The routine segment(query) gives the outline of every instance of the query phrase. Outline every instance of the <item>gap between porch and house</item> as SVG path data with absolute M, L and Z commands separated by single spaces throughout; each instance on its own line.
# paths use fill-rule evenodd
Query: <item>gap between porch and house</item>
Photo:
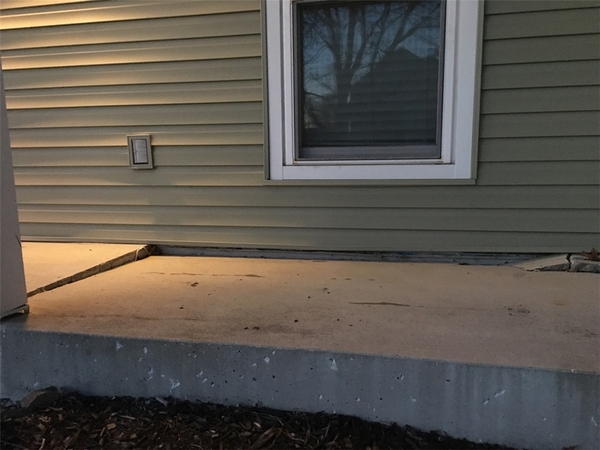
M 57 243 L 44 243 L 30 242 L 23 244 L 23 254 L 25 265 L 27 292 L 28 298 L 40 293 L 54 289 L 145 258 L 153 253 L 154 247 L 150 245 L 138 246 L 140 245 Z

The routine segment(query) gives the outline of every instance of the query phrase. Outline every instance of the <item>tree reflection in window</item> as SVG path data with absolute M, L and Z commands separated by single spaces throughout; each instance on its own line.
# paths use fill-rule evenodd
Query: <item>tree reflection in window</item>
M 300 152 L 299 157 L 303 158 L 302 147 L 377 147 L 410 145 L 437 146 L 438 150 L 434 155 L 424 153 L 424 157 L 439 157 L 440 95 L 442 13 L 441 0 L 423 0 L 419 1 L 361 1 L 300 3 L 297 7 L 297 49 L 300 137 Z

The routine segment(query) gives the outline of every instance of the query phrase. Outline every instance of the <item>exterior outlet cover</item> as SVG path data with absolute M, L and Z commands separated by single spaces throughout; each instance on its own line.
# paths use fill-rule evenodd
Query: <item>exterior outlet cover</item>
M 152 150 L 150 140 L 150 135 L 135 135 L 131 136 L 127 136 L 129 157 L 129 166 L 133 169 L 153 169 L 153 165 Z

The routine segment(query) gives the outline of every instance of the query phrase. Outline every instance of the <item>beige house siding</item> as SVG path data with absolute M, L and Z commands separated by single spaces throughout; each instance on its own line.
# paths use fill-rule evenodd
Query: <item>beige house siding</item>
M 26 240 L 162 243 L 180 245 L 337 250 L 550 252 L 577 251 L 599 245 L 600 121 L 600 1 L 486 1 L 485 11 L 478 176 L 476 185 L 328 185 L 272 184 L 264 181 L 263 88 L 260 0 L 218 1 L 84 1 L 2 0 L 0 25 L 2 53 L 22 235 Z M 126 134 L 151 133 L 156 169 L 137 172 L 128 168 Z

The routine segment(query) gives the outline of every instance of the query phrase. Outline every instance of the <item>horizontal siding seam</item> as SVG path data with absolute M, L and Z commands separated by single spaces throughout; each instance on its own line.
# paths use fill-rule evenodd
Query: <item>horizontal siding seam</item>
M 179 106 L 186 107 L 195 106 L 218 105 L 247 104 L 263 104 L 263 101 L 251 100 L 242 100 L 235 99 L 231 100 L 226 100 L 199 102 L 194 102 L 184 103 L 180 102 L 174 103 L 170 102 L 158 103 L 134 103 L 111 105 L 92 105 L 56 106 L 43 106 L 7 107 L 7 111 L 37 111 L 41 112 L 45 111 L 49 112 L 54 111 L 66 111 L 88 109 L 98 110 L 110 108 L 123 108 L 121 109 L 147 107 L 149 108 L 171 106 L 175 107 Z M 577 110 L 577 112 L 587 112 L 587 110 Z M 16 129 L 12 127 L 10 129 Z
M 117 19 L 111 19 L 98 20 L 93 23 L 107 23 L 114 24 L 150 20 L 173 19 L 195 17 L 204 17 L 214 15 L 220 15 L 229 14 L 234 15 L 243 12 L 260 12 L 260 8 L 245 9 L 230 11 L 214 12 L 187 14 L 181 14 L 175 15 L 171 13 L 159 16 Z M 0 7 L 0 19 L 9 20 L 21 16 L 35 16 L 46 13 L 68 13 L 68 11 L 57 9 L 50 11 L 42 11 L 42 8 L 38 6 L 29 7 L 27 12 L 21 12 L 16 9 L 5 10 Z M 57 29 L 56 28 L 80 25 L 84 25 L 88 22 L 77 22 L 75 23 L 66 23 L 24 26 L 17 27 L 3 28 L 0 24 L 0 31 L 23 30 Z M 85 2 L 80 11 L 83 12 L 89 7 L 89 2 Z M 114 5 L 111 7 L 105 7 L 102 9 L 116 9 Z M 4 14 L 3 11 L 11 11 L 7 14 Z M 154 2 L 160 4 L 164 2 Z M 72 4 L 63 4 L 66 6 Z M 137 5 L 141 7 L 144 5 Z
M 185 63 L 203 61 L 219 61 L 243 59 L 256 58 L 260 58 L 260 56 L 249 56 L 233 56 L 219 57 L 203 58 L 181 59 L 177 59 L 162 61 L 158 60 L 154 61 L 130 62 L 123 62 L 91 64 L 78 64 L 54 66 L 43 66 L 21 67 L 15 69 L 11 68 L 2 68 L 3 73 L 20 70 L 22 71 L 35 70 L 64 69 L 83 68 L 88 68 L 97 69 L 101 67 L 115 67 L 128 65 L 135 66 L 141 66 L 145 64 L 158 64 L 162 63 L 166 64 L 171 63 Z
M 79 10 L 84 11 L 94 5 L 95 0 L 82 0 L 78 2 L 68 2 L 45 5 L 36 5 L 24 7 L 6 7 L 0 1 L 0 18 L 8 17 L 34 15 L 50 13 L 65 13 L 65 6 L 74 10 L 73 6 L 80 6 Z M 211 12 L 204 14 L 200 14 L 196 13 L 191 15 L 184 14 L 174 15 L 168 15 L 157 17 L 154 19 L 167 18 L 182 18 L 198 16 L 204 16 L 220 14 L 236 14 L 242 12 L 260 12 L 259 8 L 254 9 L 246 9 L 235 11 Z M 122 19 L 125 20 L 148 20 L 143 18 L 138 19 Z M 154 2 L 152 3 L 159 4 L 164 2 Z
M 148 17 L 129 18 L 106 21 L 69 23 L 62 23 L 53 25 L 26 26 L 15 28 L 9 28 L 5 31 L 12 31 L 34 29 L 46 28 L 54 30 L 63 27 L 71 27 L 84 26 L 90 23 L 97 24 L 120 24 L 124 22 L 153 21 L 165 19 L 172 20 L 183 19 L 204 18 L 217 15 L 220 16 L 234 16 L 238 14 L 245 14 L 249 13 L 254 14 L 260 13 L 260 9 L 242 9 L 244 10 L 200 13 L 189 14 L 171 15 Z M 14 10 L 7 14 L 4 13 L 5 9 L 0 6 L 0 20 L 9 20 L 17 16 L 35 16 L 46 13 L 45 11 L 40 11 L 41 7 L 31 7 L 31 11 L 24 13 L 13 12 Z M 89 0 L 86 0 L 81 3 L 84 4 L 89 8 L 90 4 Z M 64 11 L 50 11 L 59 13 Z M 4 29 L 0 25 L 0 30 Z M 85 11 L 85 6 L 82 10 Z
M 596 2 L 595 5 L 592 0 L 590 0 L 588 5 L 584 5 L 566 8 L 557 9 L 549 8 L 540 9 L 532 10 L 512 11 L 504 12 L 490 12 L 486 11 L 484 15 L 491 15 L 496 16 L 505 15 L 509 16 L 510 15 L 531 14 L 547 12 L 570 11 L 576 11 L 584 9 L 593 9 L 595 10 L 600 9 L 600 2 Z M 489 1 L 503 1 L 501 0 L 486 0 Z M 513 0 L 507 0 L 510 1 L 515 1 Z M 539 1 L 541 0 L 534 0 Z
M 165 81 L 160 83 L 154 82 L 150 82 L 114 84 L 96 84 L 76 86 L 83 89 L 92 87 L 101 87 L 105 86 L 112 87 L 137 86 L 157 85 L 157 84 L 166 86 L 171 85 L 175 85 L 181 83 L 180 81 L 175 81 L 169 82 Z M 43 88 L 33 87 L 30 88 L 26 87 L 24 88 L 20 87 L 12 89 L 10 88 L 5 89 L 5 94 L 13 94 L 18 91 L 22 91 L 25 92 L 31 90 L 38 90 L 42 89 L 49 90 L 54 90 L 61 91 L 62 87 L 56 86 L 58 87 L 47 87 Z M 240 82 L 245 81 L 262 81 L 262 78 L 241 78 L 237 79 L 229 79 L 225 81 L 228 81 Z M 16 70 L 22 70 L 26 71 L 29 69 L 14 69 Z M 3 69 L 3 73 L 9 71 Z M 7 95 L 8 100 L 9 95 Z
M 600 32 L 591 32 L 587 33 L 566 34 L 562 35 L 550 34 L 546 35 L 524 36 L 515 37 L 499 38 L 486 38 L 483 40 L 484 44 L 491 42 L 498 42 L 521 41 L 537 40 L 546 39 L 561 39 L 574 37 L 587 36 L 585 37 L 594 36 L 600 36 Z
M 556 110 L 548 109 L 537 111 L 533 110 L 521 111 L 493 112 L 480 112 L 480 116 L 510 116 L 518 114 L 525 115 L 550 114 L 554 114 L 559 113 L 563 114 L 580 113 L 596 113 L 600 111 L 599 109 L 578 109 L 568 110 L 558 109 Z M 569 135 L 569 137 L 581 137 L 585 135 L 579 136 L 577 135 Z
M 61 45 L 45 47 L 29 47 L 25 49 L 3 50 L 3 58 L 8 59 L 12 58 L 74 55 L 117 52 L 144 50 L 160 50 L 164 48 L 171 49 L 180 48 L 175 46 L 162 46 L 152 48 L 151 44 L 173 44 L 186 42 L 188 48 L 192 48 L 197 44 L 203 44 L 203 41 L 213 41 L 215 45 L 223 44 L 218 40 L 227 40 L 249 38 L 261 38 L 260 33 L 249 33 L 249 34 L 214 36 L 206 36 L 195 38 L 178 38 L 160 39 L 149 41 L 144 40 L 132 41 L 121 41 L 108 43 L 92 44 L 77 44 Z M 135 48 L 129 44 L 140 44 L 145 46 L 142 48 Z M 82 51 L 82 47 L 88 48 Z M 42 52 L 36 52 L 36 50 L 42 50 Z
M 531 210 L 540 211 L 583 212 L 596 211 L 589 208 L 580 207 L 567 209 L 560 207 L 553 209 L 545 208 L 538 208 L 534 206 L 519 206 L 521 207 L 506 208 L 502 209 L 507 212 L 518 211 L 526 211 Z M 192 208 L 200 210 L 204 208 L 213 208 L 236 209 L 242 207 L 238 204 L 234 204 L 228 205 L 224 204 L 221 206 L 207 205 L 176 206 L 183 208 Z M 472 208 L 467 208 L 460 206 L 447 210 L 449 211 L 463 211 L 467 210 L 480 211 L 498 211 L 498 208 L 492 206 L 479 206 Z M 440 210 L 439 206 L 410 206 L 392 207 L 386 208 L 394 210 L 400 209 L 405 210 Z M 47 208 L 54 206 L 64 206 L 65 204 L 44 203 L 40 204 L 20 201 L 19 206 L 20 211 L 24 207 L 43 206 Z M 294 208 L 306 208 L 328 210 L 334 210 L 339 208 L 335 206 L 300 206 Z M 242 206 L 245 208 L 267 208 L 275 210 L 287 207 L 285 206 L 258 205 L 256 206 Z M 120 203 L 119 205 L 127 208 L 144 207 L 144 204 L 128 203 Z M 158 208 L 167 207 L 174 207 L 171 203 L 168 204 L 154 203 L 152 205 Z M 361 210 L 377 210 L 381 208 L 366 206 L 360 206 Z M 93 204 L 94 207 L 113 206 L 112 204 L 106 203 L 100 204 Z M 68 203 L 68 206 L 90 206 L 90 204 L 80 204 Z
M 596 62 L 600 62 L 600 58 L 588 58 L 584 59 L 580 59 L 558 60 L 546 60 L 542 61 L 520 62 L 490 62 L 482 63 L 482 68 L 491 67 L 502 67 L 522 65 L 545 64 L 549 64 L 566 63 L 564 64 L 573 63 Z
M 537 9 L 526 10 L 516 11 L 501 11 L 499 12 L 489 11 L 489 8 L 485 8 L 485 16 L 499 16 L 503 15 L 510 16 L 523 14 L 542 13 L 547 12 L 578 11 L 584 9 L 596 9 L 600 8 L 600 3 L 593 4 L 591 1 L 589 5 L 573 6 L 566 8 L 561 7 L 561 8 L 548 7 Z
M 549 8 L 545 9 L 534 10 L 530 10 L 506 12 L 491 12 L 485 11 L 485 17 L 490 16 L 497 17 L 504 16 L 511 17 L 522 15 L 533 15 L 541 13 L 559 13 L 570 11 L 574 11 L 591 10 L 596 11 L 600 10 L 600 5 L 592 5 L 588 6 L 581 6 L 568 8 L 554 9 Z
M 520 183 L 489 183 L 479 183 L 473 186 L 484 187 L 510 187 L 519 188 L 554 187 L 584 187 L 597 188 L 599 183 L 589 183 L 573 184 L 572 182 L 567 184 L 553 183 L 544 184 L 519 182 Z M 127 187 L 130 185 L 125 183 L 117 184 L 53 184 L 39 184 L 23 183 L 15 182 L 16 187 L 45 189 L 48 188 L 68 188 L 73 189 L 75 185 L 78 188 L 102 188 Z M 242 188 L 258 188 L 266 186 L 262 179 L 255 182 L 247 182 L 234 184 L 228 183 L 216 184 L 218 183 L 192 184 L 181 183 L 177 185 L 182 188 L 225 188 L 229 187 Z M 152 184 L 150 185 L 144 185 L 144 188 L 150 187 L 155 188 L 172 188 L 173 184 Z M 262 166 L 255 173 L 258 175 L 263 173 Z M 318 185 L 323 188 L 330 187 L 332 185 Z M 382 184 L 381 187 L 388 187 L 391 185 Z M 421 186 L 419 185 L 410 185 L 413 186 Z
M 27 128 L 15 126 L 10 126 L 10 130 L 25 132 L 34 132 L 48 130 L 64 131 L 71 130 L 80 130 L 91 129 L 104 130 L 108 132 L 112 130 L 130 130 L 133 128 L 146 128 L 151 127 L 155 128 L 154 134 L 161 133 L 171 133 L 176 132 L 168 129 L 172 127 L 193 129 L 195 127 L 208 127 L 212 126 L 221 127 L 249 126 L 262 125 L 262 118 L 255 121 L 212 123 L 180 123 L 174 124 L 154 123 L 150 123 L 126 125 L 94 125 L 72 126 L 55 126 L 35 127 Z M 140 132 L 139 130 L 134 132 Z
M 573 63 L 577 64 L 578 63 L 589 63 L 595 61 L 600 62 L 600 58 L 593 59 L 580 60 L 564 61 L 540 61 L 518 62 L 500 63 L 490 64 L 487 65 L 491 65 L 514 66 L 534 66 L 547 65 L 551 64 L 554 65 L 558 65 L 565 64 L 565 65 Z
M 248 205 L 174 205 L 170 203 L 161 204 L 157 203 L 147 204 L 128 205 L 118 204 L 94 205 L 87 203 L 71 203 L 67 204 L 57 203 L 26 203 L 27 208 L 19 207 L 34 212 L 75 212 L 79 213 L 94 212 L 122 212 L 132 214 L 145 214 L 153 210 L 160 211 L 164 206 L 170 209 L 193 210 L 228 210 L 235 209 L 235 213 L 242 215 L 243 210 L 271 209 L 279 211 L 284 210 L 296 211 L 300 209 L 307 210 L 321 210 L 338 209 L 359 212 L 365 209 L 392 212 L 398 212 L 399 207 L 387 206 L 372 206 L 368 205 L 354 206 L 338 206 L 334 205 L 328 206 L 292 206 L 282 205 L 278 206 Z M 402 206 L 401 210 L 429 210 L 433 209 L 440 213 L 453 213 L 457 211 L 476 212 L 480 210 L 480 206 L 474 207 L 461 206 L 449 207 L 429 206 L 425 205 L 413 206 Z M 564 207 L 554 208 L 546 207 L 536 208 L 536 213 L 553 212 L 583 211 L 592 213 L 596 212 L 600 213 L 600 205 L 597 209 Z M 516 210 L 520 211 L 529 208 L 504 207 L 500 208 L 492 206 L 488 208 L 498 213 L 508 212 Z M 131 206 L 139 207 L 139 210 L 131 210 Z
M 244 34 L 209 36 L 205 36 L 194 38 L 185 37 L 181 38 L 165 38 L 146 40 L 124 40 L 107 43 L 91 44 L 87 43 L 83 44 L 79 44 L 75 43 L 66 45 L 46 46 L 42 47 L 40 46 L 6 50 L 7 49 L 3 49 L 3 58 L 8 59 L 12 57 L 16 57 L 37 56 L 30 54 L 38 49 L 47 51 L 38 55 L 43 56 L 52 55 L 51 50 L 58 52 L 62 50 L 72 49 L 76 52 L 82 47 L 89 47 L 89 51 L 79 52 L 84 53 L 107 52 L 112 50 L 102 50 L 101 46 L 114 46 L 122 44 L 141 44 L 164 43 L 174 43 L 184 41 L 200 41 L 206 39 L 215 39 L 235 37 L 235 38 L 256 37 L 260 37 L 261 33 L 248 33 Z M 63 52 L 68 54 L 73 52 Z M 98 50 L 93 49 L 98 48 Z
M 366 231 L 370 231 L 374 233 L 381 232 L 393 232 L 397 233 L 408 232 L 415 232 L 437 234 L 444 232 L 455 233 L 459 234 L 470 233 L 503 234 L 501 233 L 528 234 L 542 234 L 569 235 L 576 234 L 593 236 L 599 234 L 595 231 L 580 231 L 570 230 L 566 231 L 546 230 L 516 230 L 496 229 L 492 230 L 488 229 L 475 230 L 471 228 L 459 229 L 450 229 L 438 228 L 424 229 L 420 227 L 410 228 L 351 228 L 329 227 L 302 227 L 298 226 L 292 227 L 287 226 L 261 225 L 244 226 L 232 225 L 199 225 L 195 224 L 185 225 L 170 225 L 172 224 L 163 225 L 159 224 L 157 226 L 176 230 L 197 229 L 217 229 L 234 230 L 239 229 L 241 233 L 245 230 L 286 230 L 290 232 L 297 231 L 305 232 L 316 231 L 333 231 L 338 230 L 347 233 L 357 232 L 362 234 Z M 89 222 L 73 223 L 65 222 L 43 221 L 38 222 L 26 221 L 19 221 L 23 225 L 58 225 L 63 224 L 71 226 L 99 226 L 107 228 L 125 227 L 130 230 L 141 229 L 154 229 L 158 224 L 139 224 L 121 223 Z
M 507 91 L 524 91 L 559 90 L 565 90 L 582 88 L 589 87 L 596 87 L 600 86 L 600 78 L 597 83 L 583 84 L 571 85 L 549 86 L 545 85 L 537 86 L 527 86 L 505 87 L 481 87 L 482 92 Z M 599 67 L 599 76 L 600 74 L 600 65 Z M 600 60 L 597 61 L 600 63 Z

